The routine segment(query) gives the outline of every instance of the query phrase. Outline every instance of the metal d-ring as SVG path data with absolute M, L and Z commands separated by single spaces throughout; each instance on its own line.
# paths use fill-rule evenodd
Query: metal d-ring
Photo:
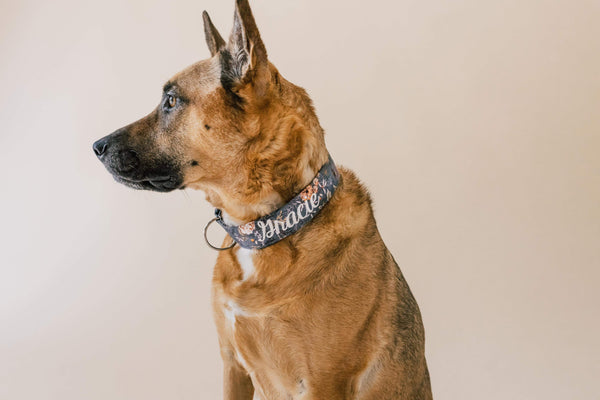
M 217 221 L 217 218 L 213 218 L 213 219 L 209 221 L 206 225 L 204 229 L 204 236 L 205 240 L 209 247 L 210 247 L 215 250 L 222 251 L 230 249 L 234 247 L 237 243 L 232 239 L 233 242 L 230 246 L 226 247 L 217 247 L 210 243 L 208 238 L 207 236 L 207 232 L 210 225 L 216 221 Z

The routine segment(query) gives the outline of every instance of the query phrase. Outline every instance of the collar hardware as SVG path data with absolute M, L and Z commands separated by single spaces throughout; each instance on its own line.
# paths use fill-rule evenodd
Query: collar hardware
M 228 250 L 234 247 L 237 243 L 233 240 L 232 239 L 232 244 L 226 247 L 220 247 L 216 246 L 211 243 L 210 242 L 207 236 L 208 229 L 212 223 L 213 223 L 219 219 L 216 217 L 212 219 L 205 225 L 204 232 L 204 239 L 208 246 L 215 250 L 220 251 Z

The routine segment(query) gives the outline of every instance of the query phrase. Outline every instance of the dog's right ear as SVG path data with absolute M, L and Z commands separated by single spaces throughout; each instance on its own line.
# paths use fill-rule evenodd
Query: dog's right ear
M 247 0 L 236 0 L 233 29 L 226 50 L 222 55 L 226 57 L 223 61 L 223 72 L 232 83 L 237 84 L 243 84 L 250 83 L 257 98 L 262 98 L 267 91 L 270 79 L 269 63 L 267 57 L 267 52 L 262 40 L 249 4 Z
M 220 50 L 226 46 L 225 42 L 216 28 L 213 24 L 207 12 L 204 10 L 203 15 L 204 28 L 206 41 L 212 57 L 216 55 Z

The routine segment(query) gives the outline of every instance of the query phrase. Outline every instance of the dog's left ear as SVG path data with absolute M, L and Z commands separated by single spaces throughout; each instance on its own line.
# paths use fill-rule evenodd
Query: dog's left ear
M 236 6 L 234 18 L 234 24 L 227 48 L 231 56 L 231 61 L 230 65 L 226 65 L 229 75 L 243 84 L 249 83 L 253 86 L 255 95 L 260 98 L 266 94 L 270 78 L 270 74 L 266 48 L 263 43 L 254 18 L 248 2 L 248 0 L 236 0 Z
M 207 12 L 204 10 L 203 15 L 204 28 L 206 41 L 212 57 L 216 54 L 223 48 L 227 45 L 216 28 L 213 24 Z

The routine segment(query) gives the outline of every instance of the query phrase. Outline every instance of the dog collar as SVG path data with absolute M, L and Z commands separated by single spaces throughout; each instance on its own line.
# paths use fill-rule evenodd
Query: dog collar
M 234 241 L 232 245 L 222 249 L 224 250 L 233 247 L 236 243 L 241 247 L 248 249 L 262 249 L 274 244 L 296 232 L 313 219 L 327 203 L 331 198 L 339 183 L 339 173 L 330 155 L 328 160 L 322 167 L 309 185 L 282 207 L 265 216 L 253 221 L 238 226 L 225 224 L 221 209 L 215 209 L 215 220 L 221 225 Z

